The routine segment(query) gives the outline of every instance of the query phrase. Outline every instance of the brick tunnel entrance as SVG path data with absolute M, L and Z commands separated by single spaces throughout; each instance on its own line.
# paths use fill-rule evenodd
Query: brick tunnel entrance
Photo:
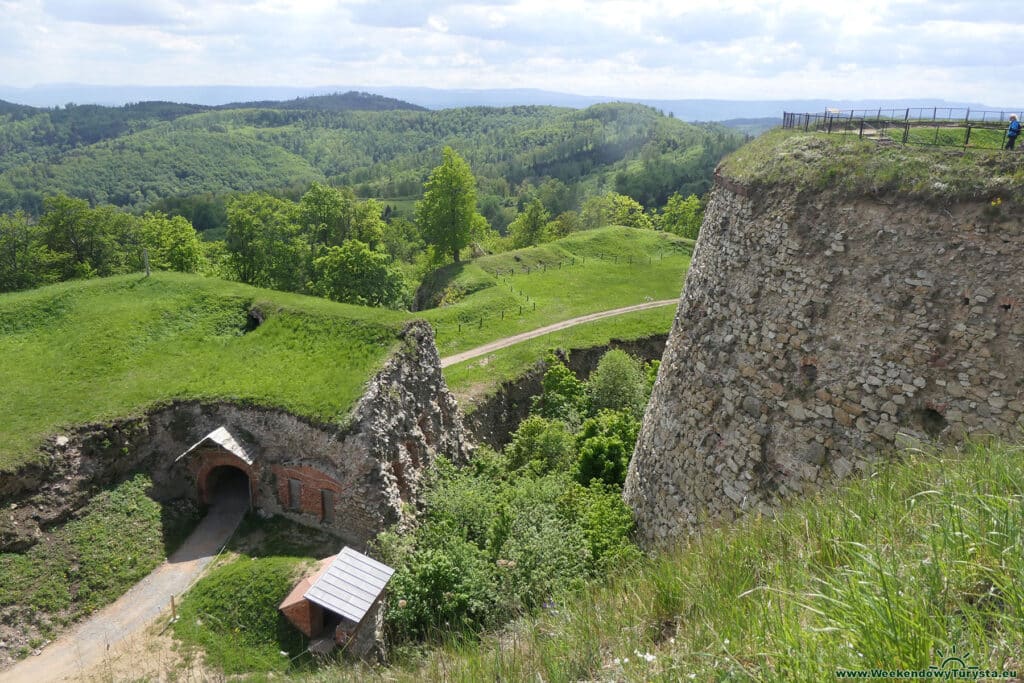
M 241 468 L 231 465 L 217 465 L 208 470 L 203 482 L 197 482 L 202 502 L 210 504 L 226 497 L 246 499 L 251 507 L 254 498 L 253 491 L 253 484 L 248 473 Z
M 260 469 L 249 451 L 245 448 L 222 426 L 207 435 L 176 458 L 176 462 L 185 460 L 187 468 L 194 478 L 199 503 L 209 505 L 226 497 L 242 499 L 251 507 L 256 507 L 259 488 Z

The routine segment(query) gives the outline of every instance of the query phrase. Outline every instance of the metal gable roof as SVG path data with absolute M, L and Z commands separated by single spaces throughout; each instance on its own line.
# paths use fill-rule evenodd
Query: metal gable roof
M 175 462 L 187 456 L 197 448 L 208 440 L 216 443 L 241 459 L 248 465 L 253 465 L 253 458 L 228 431 L 224 426 L 220 426 L 201 439 L 176 458 Z
M 395 570 L 345 546 L 328 568 L 313 584 L 303 597 L 309 600 L 356 623 L 360 622 L 383 591 Z

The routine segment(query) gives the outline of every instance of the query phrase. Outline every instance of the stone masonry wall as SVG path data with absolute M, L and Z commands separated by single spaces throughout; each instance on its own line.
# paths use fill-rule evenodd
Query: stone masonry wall
M 748 510 L 771 511 L 786 497 L 809 492 L 867 468 L 871 460 L 895 449 L 899 432 L 920 440 L 957 440 L 967 434 L 1019 436 L 1024 398 L 1024 212 L 1018 204 L 983 201 L 939 207 L 902 199 L 850 199 L 831 193 L 799 197 L 783 186 L 750 194 L 744 187 L 720 179 L 713 193 L 626 482 L 625 498 L 634 510 L 642 539 L 649 545 L 669 545 L 708 520 L 729 519 Z

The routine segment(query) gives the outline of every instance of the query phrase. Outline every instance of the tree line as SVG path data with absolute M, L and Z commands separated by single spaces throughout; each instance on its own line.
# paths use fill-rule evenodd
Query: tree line
M 74 107 L 64 110 L 0 110 L 0 211 L 22 210 L 39 217 L 45 196 L 62 193 L 89 200 L 93 205 L 109 203 L 140 213 L 150 210 L 172 210 L 170 205 L 201 204 L 204 196 L 212 202 L 234 193 L 262 191 L 296 201 L 313 182 L 350 187 L 360 198 L 417 198 L 444 145 L 458 149 L 476 172 L 480 213 L 500 232 L 538 194 L 555 216 L 590 195 L 611 191 L 627 195 L 650 208 L 662 206 L 674 192 L 701 195 L 710 187 L 712 168 L 722 156 L 742 143 L 742 136 L 718 125 L 690 125 L 635 104 L 603 104 L 580 110 L 546 107 L 469 108 L 438 111 L 347 111 L 285 108 L 196 110 L 183 105 L 145 103 L 132 109 Z M 223 228 L 207 219 L 225 220 L 223 212 L 206 211 L 202 227 Z
M 662 212 L 650 211 L 630 197 L 609 191 L 580 201 L 558 179 L 549 179 L 533 192 L 528 203 L 513 217 L 504 235 L 494 229 L 480 210 L 477 181 L 466 159 L 447 146 L 438 165 L 429 173 L 414 211 L 415 222 L 391 213 L 379 200 L 359 198 L 353 189 L 315 182 L 296 201 L 262 192 L 241 193 L 221 200 L 225 223 L 224 240 L 202 241 L 189 220 L 154 210 L 139 216 L 109 205 L 91 206 L 86 200 L 59 195 L 45 199 L 43 215 L 37 220 L 21 210 L 0 216 L 0 291 L 12 291 L 70 279 L 140 271 L 145 253 L 152 268 L 207 273 L 262 287 L 312 294 L 347 303 L 396 308 L 407 307 L 416 282 L 438 266 L 459 261 L 467 246 L 492 253 L 546 242 L 583 230 L 614 224 L 641 229 L 659 229 L 695 238 L 702 212 L 698 197 L 673 194 Z

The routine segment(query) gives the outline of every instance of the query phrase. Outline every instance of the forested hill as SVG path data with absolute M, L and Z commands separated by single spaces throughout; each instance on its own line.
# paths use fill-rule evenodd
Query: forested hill
M 392 98 L 358 92 L 348 92 L 322 96 L 299 98 L 284 102 L 249 102 L 216 107 L 160 101 L 146 101 L 117 107 L 69 104 L 58 108 L 38 108 L 0 100 L 0 172 L 29 163 L 58 162 L 62 155 L 78 148 L 132 134 L 181 117 L 217 109 L 268 108 L 287 110 L 337 111 L 358 110 L 378 111 L 402 109 L 421 110 L 418 106 Z
M 397 99 L 363 92 L 351 91 L 344 93 L 296 98 L 288 101 L 262 101 L 233 103 L 214 107 L 218 109 L 234 109 L 253 108 L 322 111 L 338 111 L 355 110 L 376 111 L 399 110 L 427 111 L 424 107 Z
M 430 169 L 438 163 L 442 146 L 452 146 L 469 161 L 478 180 L 481 210 L 499 228 L 510 197 L 523 196 L 523 189 L 555 180 L 566 186 L 563 204 L 571 209 L 581 197 L 609 190 L 632 196 L 649 208 L 663 205 L 673 192 L 701 194 L 710 186 L 712 169 L 719 159 L 742 142 L 742 135 L 717 125 L 690 125 L 638 104 L 601 104 L 582 110 L 550 107 L 468 108 L 437 111 L 337 111 L 318 107 L 332 98 L 304 99 L 313 108 L 300 108 L 296 101 L 268 108 L 211 109 L 149 102 L 122 108 L 81 107 L 0 114 L 0 211 L 23 209 L 38 216 L 44 196 L 61 193 L 141 211 L 173 198 L 262 190 L 297 196 L 315 181 L 353 187 L 361 197 L 416 198 Z M 73 116 L 76 109 L 87 109 L 102 121 L 103 111 L 124 112 L 103 133 L 101 125 L 83 126 Z

